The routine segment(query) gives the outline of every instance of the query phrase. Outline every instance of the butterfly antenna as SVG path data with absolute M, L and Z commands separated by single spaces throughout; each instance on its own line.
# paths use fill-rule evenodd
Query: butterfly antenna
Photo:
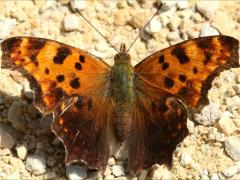
M 83 17 L 83 15 L 76 7 L 75 11 L 87 22 L 88 22 L 88 23 L 91 27 L 95 29 L 95 31 L 97 31 L 106 41 L 114 50 L 115 48 L 115 52 L 116 50 L 118 54 L 119 52 L 109 40 L 94 26 L 84 15 Z
M 151 18 L 145 25 L 141 30 L 140 32 L 134 40 L 132 44 L 130 46 L 127 51 L 127 53 L 139 37 L 143 32 L 148 24 L 149 24 L 154 17 L 154 16 L 158 14 L 158 12 L 162 6 L 162 3 L 161 3 L 154 14 Z

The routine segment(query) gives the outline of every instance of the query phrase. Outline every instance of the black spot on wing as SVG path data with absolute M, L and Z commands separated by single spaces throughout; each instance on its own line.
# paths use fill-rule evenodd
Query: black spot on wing
M 179 80 L 184 83 L 186 81 L 187 77 L 185 75 L 181 74 L 180 76 L 179 74 Z
M 63 82 L 65 80 L 65 76 L 63 75 L 58 75 L 56 78 L 58 82 Z
M 161 55 L 159 58 L 159 63 L 163 63 L 165 59 L 164 55 Z
M 180 64 L 184 64 L 189 62 L 190 60 L 188 56 L 186 55 L 185 50 L 184 48 L 177 46 L 176 46 L 171 52 L 172 55 L 176 56 L 179 61 Z
M 210 62 L 212 55 L 212 54 L 206 51 L 204 53 L 205 58 L 203 64 L 204 62 L 204 65 L 208 64 Z
M 58 48 L 56 56 L 54 58 L 54 63 L 59 64 L 63 64 L 63 63 L 65 59 L 68 55 L 71 55 L 71 51 L 66 47 L 63 46 Z
M 79 61 L 83 63 L 85 62 L 85 57 L 82 55 L 79 56 Z
M 193 70 L 193 74 L 197 74 L 198 72 L 198 71 L 197 67 L 194 67 Z
M 162 64 L 162 70 L 164 70 L 168 69 L 169 65 L 170 64 L 166 62 Z
M 171 79 L 167 77 L 164 79 L 164 83 L 165 87 L 170 88 L 172 88 L 174 85 L 174 81 Z
M 75 63 L 75 69 L 80 70 L 82 70 L 82 67 L 80 63 Z
M 42 49 L 45 45 L 46 41 L 45 39 L 37 38 L 29 38 L 28 41 L 28 45 L 27 49 L 30 50 L 38 50 Z
M 215 47 L 213 47 L 212 38 L 210 37 L 204 37 L 198 40 L 200 41 L 197 42 L 197 46 L 202 49 L 211 49 Z
M 80 86 L 79 78 L 75 78 L 70 81 L 70 86 L 74 89 L 78 89 Z
M 45 74 L 48 75 L 49 73 L 49 69 L 47 68 L 45 68 Z

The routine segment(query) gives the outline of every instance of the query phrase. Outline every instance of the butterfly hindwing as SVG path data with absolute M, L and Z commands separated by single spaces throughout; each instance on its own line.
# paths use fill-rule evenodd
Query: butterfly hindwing
M 157 101 L 153 99 L 150 99 L 147 95 L 137 91 L 135 102 L 135 107 L 132 113 L 132 129 L 131 129 L 128 141 L 129 155 L 129 164 L 130 172 L 134 174 L 138 174 L 142 169 L 146 169 L 150 168 L 153 164 L 165 164 L 169 167 L 173 166 L 172 165 L 172 156 L 173 152 L 178 144 L 188 135 L 188 130 L 186 126 L 187 116 L 187 111 L 183 105 L 175 98 L 171 96 L 167 95 L 163 96 Z
M 66 163 L 81 160 L 88 164 L 90 168 L 104 170 L 106 166 L 109 155 L 109 142 L 107 133 L 109 128 L 107 119 L 112 115 L 110 113 L 111 107 L 110 103 L 106 103 L 109 71 L 109 66 L 102 61 L 81 50 L 62 43 L 46 39 L 29 37 L 14 37 L 6 40 L 1 43 L 2 53 L 2 68 L 17 69 L 29 80 L 31 88 L 34 92 L 35 96 L 35 102 L 39 110 L 46 114 L 53 112 L 55 118 L 52 125 L 52 130 L 62 141 L 66 150 Z

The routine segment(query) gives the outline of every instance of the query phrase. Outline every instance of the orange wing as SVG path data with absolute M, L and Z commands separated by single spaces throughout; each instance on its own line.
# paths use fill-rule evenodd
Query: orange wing
M 155 53 L 144 60 L 134 67 L 135 75 L 134 84 L 135 98 L 135 102 L 133 106 L 132 117 L 132 126 L 130 132 L 128 141 L 129 147 L 129 167 L 131 172 L 138 173 L 141 169 L 148 168 L 155 164 L 166 164 L 171 168 L 173 152 L 178 144 L 187 136 L 188 132 L 186 123 L 188 115 L 192 114 L 186 110 L 186 105 L 192 109 L 199 110 L 208 103 L 207 94 L 213 80 L 222 70 L 234 67 L 239 67 L 238 42 L 236 39 L 225 36 L 212 36 L 210 37 L 204 37 L 186 41 Z
M 239 42 L 234 38 L 226 36 L 210 36 L 208 37 L 203 37 L 186 41 L 175 45 L 160 51 L 148 57 L 134 67 L 137 78 L 136 84 L 137 88 L 145 87 L 147 88 L 141 90 L 145 92 L 150 90 L 153 91 L 158 91 L 171 94 L 183 100 L 189 108 L 195 108 L 196 110 L 200 110 L 202 106 L 208 104 L 207 94 L 213 80 L 219 73 L 225 69 L 229 69 L 233 67 L 239 67 L 238 51 L 239 47 Z
M 101 169 L 105 168 L 109 154 L 109 147 L 106 132 L 107 134 L 108 119 L 111 114 L 111 105 L 106 103 L 108 99 L 106 90 L 109 82 L 109 66 L 102 61 L 79 49 L 54 41 L 45 39 L 28 37 L 14 37 L 6 40 L 1 43 L 2 53 L 2 68 L 17 69 L 28 78 L 31 87 L 35 94 L 35 102 L 40 111 L 46 114 L 53 112 L 55 119 L 52 125 L 53 132 L 62 140 L 66 150 L 66 162 L 70 163 L 77 160 L 82 160 L 88 164 L 90 168 Z

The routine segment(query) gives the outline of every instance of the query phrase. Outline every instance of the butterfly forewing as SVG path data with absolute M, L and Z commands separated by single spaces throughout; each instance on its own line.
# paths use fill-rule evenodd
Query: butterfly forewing
M 211 36 L 207 37 L 203 37 L 186 41 L 157 52 L 147 58 L 138 64 L 134 68 L 137 77 L 135 83 L 137 89 L 141 89 L 145 92 L 159 90 L 173 95 L 181 99 L 191 108 L 201 107 L 208 103 L 207 92 L 211 87 L 212 80 L 222 71 L 225 69 L 229 69 L 233 67 L 239 67 L 238 53 L 239 43 L 236 39 L 226 36 Z M 156 94 L 152 94 L 154 97 Z
M 109 155 L 109 141 L 107 140 L 108 124 L 108 117 L 111 117 L 111 104 L 107 102 L 108 95 L 109 67 L 107 64 L 86 52 L 68 45 L 47 39 L 28 37 L 14 37 L 6 40 L 1 43 L 1 48 L 3 53 L 2 58 L 2 68 L 18 69 L 23 75 L 27 77 L 35 94 L 35 102 L 38 108 L 45 114 L 53 112 L 55 119 L 52 125 L 53 132 L 62 140 L 66 150 L 66 163 L 70 163 L 74 161 L 81 160 L 85 162 L 92 168 L 103 170 L 106 166 Z

